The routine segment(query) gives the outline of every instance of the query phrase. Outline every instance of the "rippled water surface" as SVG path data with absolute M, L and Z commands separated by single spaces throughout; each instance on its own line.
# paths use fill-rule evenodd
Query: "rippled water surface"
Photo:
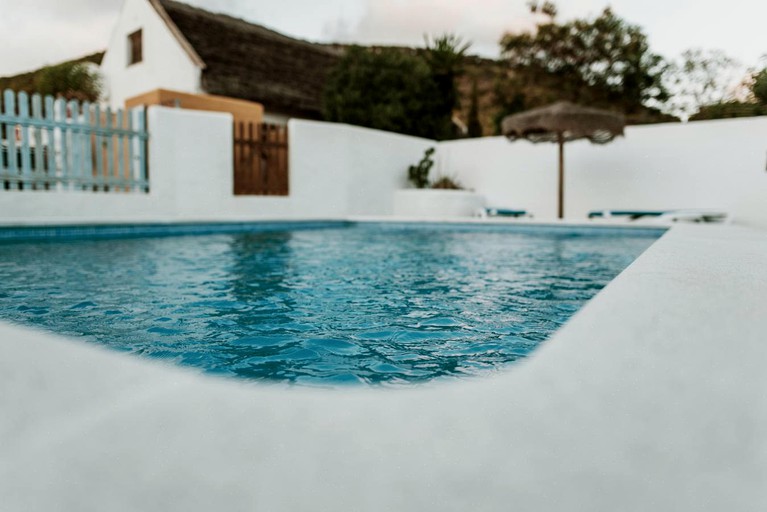
M 324 229 L 159 238 L 66 241 L 0 244 L 0 318 L 37 326 L 59 333 L 77 336 L 124 351 L 161 358 L 213 372 L 246 378 L 312 383 L 400 383 L 490 372 L 527 355 L 654 241 L 658 234 L 595 235 L 546 231 L 523 233 L 505 229 L 480 231 L 359 225 Z

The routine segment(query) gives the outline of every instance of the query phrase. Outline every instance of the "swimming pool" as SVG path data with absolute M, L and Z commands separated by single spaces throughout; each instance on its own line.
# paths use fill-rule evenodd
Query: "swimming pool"
M 106 345 L 115 349 L 171 361 L 215 373 L 253 379 L 313 384 L 374 383 L 405 383 L 488 373 L 526 356 L 662 234 L 663 230 L 477 225 L 369 223 L 318 223 L 179 227 L 51 228 L 0 232 L 0 317 Z

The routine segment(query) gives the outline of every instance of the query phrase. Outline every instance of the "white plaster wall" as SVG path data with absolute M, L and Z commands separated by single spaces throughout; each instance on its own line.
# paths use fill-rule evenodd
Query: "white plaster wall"
M 291 210 L 305 216 L 388 215 L 392 213 L 394 191 L 407 187 L 407 167 L 421 159 L 425 149 L 436 145 L 434 141 L 347 125 L 294 119 L 289 122 Z
M 625 136 L 604 147 L 580 141 L 565 146 L 565 216 L 571 218 L 584 218 L 591 209 L 668 209 L 701 208 L 724 209 L 748 221 L 767 220 L 767 204 L 763 190 L 767 190 L 767 117 L 627 127 Z M 557 148 L 555 144 L 533 144 L 523 141 L 511 143 L 500 136 L 475 140 L 440 143 L 438 154 L 438 167 L 441 172 L 455 176 L 467 186 L 487 196 L 489 205 L 527 209 L 538 218 L 556 217 Z M 757 190 L 761 190 L 761 208 L 759 199 Z
M 148 109 L 149 142 L 148 149 L 150 193 L 120 193 L 0 191 L 0 224 L 13 225 L 21 224 L 119 222 L 223 221 L 289 218 L 337 218 L 352 215 L 391 215 L 394 191 L 406 186 L 407 166 L 419 160 L 426 148 L 435 145 L 432 141 L 345 125 L 295 120 L 290 121 L 289 196 L 233 196 L 232 116 L 226 113 L 217 113 L 153 106 Z
M 534 145 L 525 141 L 518 142 L 513 146 L 503 137 L 488 137 L 486 138 L 441 143 L 438 147 L 434 174 L 448 176 L 458 180 L 466 188 L 475 190 L 485 196 L 487 206 L 503 208 L 525 209 L 539 216 L 552 216 L 556 214 L 557 154 L 554 146 Z
M 288 124 L 289 120 L 291 119 L 289 116 L 271 112 L 265 111 L 263 117 L 263 121 L 264 123 L 280 125 L 284 126 Z
M 232 184 L 232 115 L 227 113 L 215 113 L 150 106 L 148 118 L 150 129 L 149 160 L 150 193 L 160 201 L 169 203 L 173 216 L 183 220 L 212 219 L 228 216 L 222 206 L 231 194 Z
M 150 148 L 151 168 L 163 172 L 166 168 L 168 180 L 175 179 L 175 183 L 166 186 L 175 191 L 175 214 L 184 220 L 283 218 L 336 218 L 351 215 L 388 215 L 392 213 L 394 191 L 407 186 L 407 166 L 419 160 L 427 147 L 435 146 L 433 141 L 347 125 L 299 120 L 289 121 L 289 196 L 233 196 L 231 116 L 159 107 L 152 107 L 150 118 L 152 144 Z
M 76 224 L 81 224 L 160 221 L 170 217 L 168 208 L 154 197 L 143 194 L 114 194 L 68 191 L 59 192 L 51 191 L 0 191 L 0 225 Z
M 426 149 L 438 145 L 432 140 L 405 136 L 357 127 L 347 126 L 348 146 L 350 167 L 348 171 L 348 198 L 347 215 L 387 215 L 393 213 L 393 202 L 394 192 L 400 189 L 410 187 L 408 180 L 408 167 L 421 160 Z
M 200 93 L 200 70 L 193 62 L 169 30 L 167 26 L 147 0 L 125 0 L 111 36 L 101 67 L 108 104 L 114 108 L 121 108 L 127 98 L 158 88 L 163 88 L 190 93 Z M 143 32 L 143 62 L 128 66 L 128 35 L 139 29 Z
M 483 196 L 474 192 L 459 190 L 425 189 L 405 189 L 394 192 L 393 215 L 400 217 L 419 218 L 442 219 L 456 217 L 475 217 L 484 208 L 485 200 Z
M 273 218 L 335 218 L 360 215 L 381 216 L 392 215 L 395 191 L 407 188 L 407 166 L 419 161 L 426 149 L 437 144 L 433 141 L 340 124 L 295 120 L 289 122 L 290 196 L 234 196 L 232 176 L 232 124 L 231 115 L 154 106 L 148 110 L 150 194 L 106 194 L 75 192 L 0 191 L 0 224 L 159 221 L 251 220 Z M 572 219 L 584 219 L 589 210 L 610 208 L 637 209 L 723 208 L 743 223 L 767 227 L 767 118 L 631 127 L 625 138 L 603 147 L 581 142 L 566 145 L 566 215 Z M 438 144 L 437 165 L 431 176 L 450 175 L 487 198 L 487 206 L 525 208 L 540 220 L 556 216 L 556 176 L 557 150 L 554 144 L 510 143 L 502 138 L 486 138 L 478 140 L 449 142 Z
M 43 224 L 140 222 L 161 222 L 226 218 L 228 213 L 220 207 L 225 199 L 225 190 L 231 190 L 232 147 L 231 138 L 232 119 L 230 114 L 211 113 L 152 106 L 148 110 L 148 125 L 150 129 L 148 156 L 150 193 L 101 193 L 65 191 L 58 192 L 20 191 L 0 191 L 0 224 Z

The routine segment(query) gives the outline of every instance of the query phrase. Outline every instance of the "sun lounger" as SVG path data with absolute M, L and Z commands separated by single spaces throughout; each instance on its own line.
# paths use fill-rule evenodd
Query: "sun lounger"
M 728 219 L 728 214 L 722 211 L 690 209 L 682 210 L 667 210 L 663 211 L 653 210 L 601 210 L 588 212 L 588 219 L 601 218 L 627 217 L 631 221 L 644 218 L 651 218 L 658 222 L 693 222 L 716 223 L 726 222 Z
M 644 217 L 657 217 L 669 213 L 666 211 L 644 210 L 598 210 L 589 212 L 588 218 L 599 218 L 622 217 L 627 217 L 631 220 L 638 219 Z
M 484 208 L 484 216 L 505 217 L 521 217 L 528 216 L 527 210 L 516 209 L 494 208 Z
M 658 217 L 658 222 L 692 222 L 715 223 L 722 223 L 728 221 L 728 214 L 722 211 L 704 210 L 676 210 L 674 211 L 669 211 Z

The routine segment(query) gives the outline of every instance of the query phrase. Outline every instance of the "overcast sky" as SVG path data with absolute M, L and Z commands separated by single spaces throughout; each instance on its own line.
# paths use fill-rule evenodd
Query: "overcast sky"
M 526 8 L 526 0 L 191 0 L 187 2 L 215 11 L 225 12 L 297 37 L 319 41 L 421 45 L 425 34 L 455 33 L 473 42 L 473 52 L 492 57 L 498 55 L 498 41 L 504 31 L 530 28 L 534 23 Z M 753 66 L 767 51 L 767 36 L 764 29 L 767 18 L 767 0 L 730 0 L 726 2 L 698 0 L 559 0 L 560 20 L 595 15 L 609 4 L 619 16 L 644 28 L 654 51 L 672 59 L 685 49 L 695 47 L 721 49 L 747 66 Z M 0 76 L 17 73 L 104 49 L 123 0 L 0 0 Z

